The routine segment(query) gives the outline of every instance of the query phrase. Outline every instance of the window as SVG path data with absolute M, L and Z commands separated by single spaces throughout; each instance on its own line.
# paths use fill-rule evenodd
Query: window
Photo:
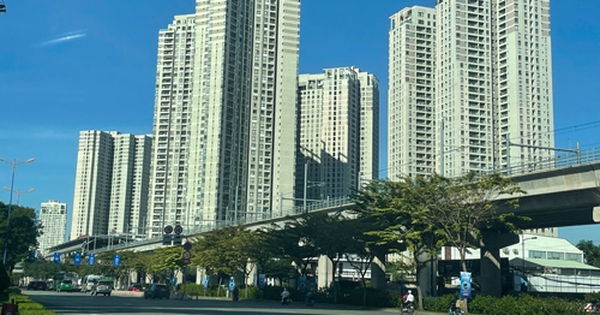
M 548 252 L 548 259 L 557 260 L 564 260 L 564 253 L 558 252 Z
M 546 259 L 546 253 L 547 252 L 543 251 L 530 250 L 528 253 L 528 258 Z

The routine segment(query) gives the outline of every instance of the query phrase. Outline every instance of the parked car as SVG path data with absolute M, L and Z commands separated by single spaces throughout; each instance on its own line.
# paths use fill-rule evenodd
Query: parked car
M 59 283 L 56 287 L 56 291 L 60 292 L 64 291 L 69 292 L 73 292 L 73 284 L 72 280 L 63 280 L 59 282 Z
M 102 294 L 105 296 L 110 296 L 112 291 L 114 287 L 113 281 L 111 280 L 99 280 L 93 287 L 92 285 L 91 294 L 92 295 L 96 295 Z
M 144 298 L 149 299 L 147 298 L 156 299 L 160 299 L 164 298 L 169 299 L 170 297 L 170 291 L 169 287 L 165 284 L 159 284 L 155 283 L 147 287 L 144 291 Z
M 47 289 L 47 285 L 45 281 L 41 281 L 35 280 L 29 283 L 27 287 L 28 290 L 45 290 Z
M 133 284 L 129 286 L 128 291 L 140 292 L 144 291 L 143 285 L 138 283 L 137 284 Z

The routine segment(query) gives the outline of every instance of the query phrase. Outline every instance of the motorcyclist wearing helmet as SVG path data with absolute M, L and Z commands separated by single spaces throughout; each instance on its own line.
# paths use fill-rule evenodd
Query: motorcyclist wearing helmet
M 403 297 L 403 305 L 405 309 L 409 307 L 409 306 L 414 304 L 415 297 L 414 296 L 411 290 L 408 290 L 407 294 Z

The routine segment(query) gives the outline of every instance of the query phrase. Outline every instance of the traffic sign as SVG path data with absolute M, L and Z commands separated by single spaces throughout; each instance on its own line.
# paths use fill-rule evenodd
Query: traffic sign
M 183 227 L 180 225 L 176 225 L 174 228 L 173 232 L 178 235 L 182 234 L 183 232 Z
M 186 241 L 183 245 L 183 249 L 187 251 L 190 251 L 192 248 L 192 244 L 188 241 Z
M 96 254 L 92 253 L 91 252 L 88 256 L 88 265 L 94 265 L 96 261 Z
M 183 263 L 187 264 L 190 263 L 191 254 L 190 251 L 187 250 L 183 252 L 182 257 Z
M 121 260 L 121 255 L 117 254 L 115 254 L 113 260 L 113 265 L 116 266 L 120 266 Z
M 81 263 L 82 257 L 81 253 L 75 253 L 74 256 L 74 265 L 80 265 Z
M 56 264 L 60 264 L 61 260 L 61 253 L 59 252 L 55 252 L 53 258 L 54 263 Z

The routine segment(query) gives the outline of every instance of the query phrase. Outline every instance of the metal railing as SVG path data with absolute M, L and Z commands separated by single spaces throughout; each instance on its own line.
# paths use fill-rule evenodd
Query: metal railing
M 517 175 L 523 175 L 536 172 L 552 170 L 576 166 L 600 161 L 600 147 L 581 151 L 580 155 L 568 154 L 562 153 L 550 158 L 536 161 L 525 161 L 518 164 L 513 164 L 508 168 L 494 170 L 490 170 L 490 172 L 498 172 L 506 176 Z

